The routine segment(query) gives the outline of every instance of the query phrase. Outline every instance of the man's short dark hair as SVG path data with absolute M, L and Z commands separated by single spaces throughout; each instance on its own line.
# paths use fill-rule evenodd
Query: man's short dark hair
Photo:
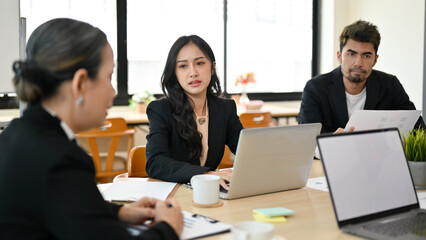
M 381 38 L 380 34 L 378 31 L 377 26 L 369 22 L 361 20 L 359 20 L 354 23 L 349 25 L 344 28 L 340 36 L 340 52 L 346 44 L 348 39 L 351 39 L 360 42 L 368 42 L 373 43 L 375 52 L 377 53 Z

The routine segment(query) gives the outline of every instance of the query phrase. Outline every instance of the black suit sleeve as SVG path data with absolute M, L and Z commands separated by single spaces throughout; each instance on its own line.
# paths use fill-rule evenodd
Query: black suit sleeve
M 402 85 L 398 79 L 394 76 L 391 77 L 393 78 L 388 81 L 392 80 L 392 84 L 391 86 L 392 92 L 391 90 L 392 94 L 391 100 L 392 98 L 392 105 L 391 109 L 394 110 L 414 110 L 416 109 L 414 103 L 410 102 L 408 94 L 405 91 Z
M 118 219 L 119 206 L 105 202 L 96 185 L 93 160 L 79 147 L 70 141 L 56 119 L 54 118 L 39 105 L 29 105 L 22 117 L 14 120 L 0 135 L 0 151 L 3 155 L 0 159 L 0 196 L 0 239 L 80 239 L 84 240 L 101 239 L 178 239 L 172 228 L 163 222 L 154 225 L 140 236 L 132 237 L 127 230 L 127 224 Z M 4 179 L 13 179 L 13 181 L 4 181 Z
M 323 123 L 322 116 L 321 104 L 320 100 L 319 91 L 315 86 L 311 79 L 310 81 L 307 82 L 302 94 L 302 99 L 300 111 L 298 117 L 298 124 L 313 123 Z
M 229 116 L 227 130 L 227 135 L 226 144 L 229 148 L 231 152 L 235 154 L 239 138 L 240 133 L 243 128 L 238 116 L 237 113 L 235 101 L 232 101 L 230 105 L 231 113 L 227 116 Z
M 42 205 L 45 224 L 52 234 L 59 239 L 167 239 L 178 239 L 172 228 L 165 223 L 161 223 L 144 232 L 141 236 L 135 237 L 130 236 L 127 230 L 127 225 L 119 220 L 117 214 L 119 207 L 106 203 L 99 192 L 95 183 L 92 168 L 89 166 L 91 159 L 81 154 L 78 159 L 74 153 L 69 153 L 64 156 L 62 161 L 54 165 L 45 178 L 45 185 L 41 190 L 44 195 Z
M 185 159 L 176 159 L 186 155 L 183 143 L 177 134 L 176 126 L 174 124 L 169 105 L 167 105 L 165 101 L 152 101 L 147 108 L 147 113 L 150 124 L 150 132 L 147 138 L 147 145 L 146 149 L 147 161 L 146 169 L 148 174 L 150 177 L 166 181 L 183 183 L 189 181 L 192 176 L 213 170 L 209 168 L 191 164 Z M 179 151 L 180 156 L 172 156 L 170 148 L 176 148 L 181 145 L 181 151 Z

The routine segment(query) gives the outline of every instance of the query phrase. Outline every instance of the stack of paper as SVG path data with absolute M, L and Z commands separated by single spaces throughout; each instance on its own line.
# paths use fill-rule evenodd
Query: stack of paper
M 285 217 L 286 216 L 293 215 L 295 211 L 282 207 L 277 207 L 273 208 L 266 208 L 254 209 L 253 211 L 254 215 L 253 216 L 256 221 L 262 222 L 279 223 L 277 222 L 286 223 L 287 221 Z
M 351 127 L 355 127 L 355 131 L 386 128 L 396 127 L 406 136 L 408 132 L 412 130 L 419 118 L 421 114 L 421 110 L 393 110 L 395 111 L 387 110 L 356 110 L 352 115 L 349 120 L 345 128 L 345 132 Z
M 136 181 L 117 181 L 112 184 L 105 190 L 101 193 L 106 201 L 118 201 L 122 202 L 131 201 L 135 201 L 143 197 L 149 197 L 156 198 L 162 200 L 166 200 L 169 195 L 172 191 L 176 184 L 177 183 L 165 182 Z

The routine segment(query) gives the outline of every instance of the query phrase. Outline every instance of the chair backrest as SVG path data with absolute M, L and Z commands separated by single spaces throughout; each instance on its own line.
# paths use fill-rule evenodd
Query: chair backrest
M 270 112 L 255 112 L 251 113 L 242 113 L 240 116 L 240 120 L 244 128 L 266 127 L 268 127 L 272 125 L 273 124 L 272 120 L 272 116 Z M 233 162 L 235 155 L 231 152 L 227 146 L 225 146 L 225 149 L 223 157 L 218 167 L 218 169 L 226 168 L 230 168 L 233 167 Z
M 272 116 L 270 112 L 253 112 L 251 113 L 242 113 L 239 118 L 244 128 L 267 127 L 271 126 L 272 122 Z
M 234 163 L 233 161 L 235 156 L 232 153 L 228 147 L 229 146 L 225 146 L 225 148 L 224 152 L 223 157 L 218 167 L 218 169 L 228 168 L 232 168 Z
M 127 127 L 126 121 L 122 118 L 107 118 L 105 127 L 90 130 L 78 133 L 76 136 L 80 144 L 86 140 L 95 165 L 96 173 L 96 178 L 98 182 L 106 182 L 112 180 L 113 177 L 121 173 L 127 172 L 127 160 L 129 153 L 133 146 L 133 137 L 136 131 L 135 129 Z M 127 138 L 127 147 L 126 145 L 127 154 L 124 158 L 124 163 L 122 169 L 114 169 L 114 161 L 121 159 L 116 156 L 116 152 L 120 142 L 120 139 L 124 139 Z M 109 146 L 107 150 L 107 154 L 105 158 L 101 156 L 100 146 L 97 142 L 97 140 L 105 144 L 106 143 L 105 139 L 109 140 Z
M 141 146 L 137 146 L 131 149 L 129 156 L 128 163 L 128 177 L 148 177 L 148 175 L 146 172 L 146 157 L 145 153 L 146 151 L 146 147 L 147 146 L 143 145 Z

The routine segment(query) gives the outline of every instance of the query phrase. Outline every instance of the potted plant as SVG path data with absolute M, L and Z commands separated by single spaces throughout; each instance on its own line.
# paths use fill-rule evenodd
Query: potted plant
M 426 130 L 419 128 L 413 130 L 408 133 L 407 137 L 403 136 L 405 152 L 411 172 L 416 189 L 426 189 Z
M 146 112 L 146 108 L 150 102 L 156 99 L 153 94 L 152 94 L 148 91 L 146 90 L 138 94 L 134 94 L 130 100 L 129 101 L 130 106 L 132 109 L 136 109 L 136 111 L 140 113 L 144 113 Z

